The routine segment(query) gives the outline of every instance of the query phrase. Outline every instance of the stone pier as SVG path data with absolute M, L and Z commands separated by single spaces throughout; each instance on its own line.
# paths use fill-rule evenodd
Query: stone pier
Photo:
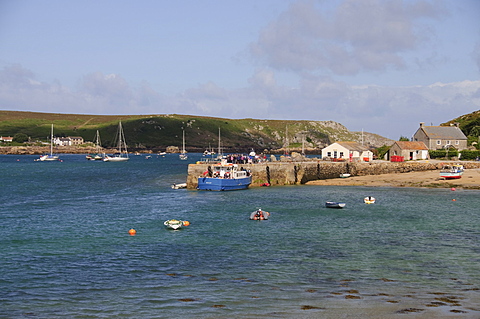
M 430 162 L 426 161 L 418 162 L 413 161 L 405 162 L 395 162 L 379 161 L 354 163 L 346 162 L 330 162 L 318 160 L 319 161 L 297 162 L 269 162 L 258 164 L 239 164 L 239 166 L 251 171 L 253 177 L 251 187 L 259 186 L 265 183 L 268 183 L 273 186 L 278 185 L 295 185 L 304 184 L 310 181 L 324 179 L 339 178 L 340 174 L 348 173 L 352 176 L 359 176 L 395 173 L 403 173 L 417 171 L 440 170 L 443 166 L 443 162 Z M 187 189 L 196 189 L 197 185 L 197 178 L 203 174 L 212 164 L 199 163 L 188 165 Z M 480 168 L 480 162 L 462 162 L 461 164 L 467 169 Z

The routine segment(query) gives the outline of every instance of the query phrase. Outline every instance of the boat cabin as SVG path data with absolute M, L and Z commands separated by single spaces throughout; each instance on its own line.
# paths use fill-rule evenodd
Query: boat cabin
M 221 164 L 223 165 L 217 165 L 213 167 L 212 172 L 212 177 L 223 178 L 241 178 L 249 176 L 247 171 L 242 169 L 241 171 L 236 164 L 225 164 L 227 165 Z

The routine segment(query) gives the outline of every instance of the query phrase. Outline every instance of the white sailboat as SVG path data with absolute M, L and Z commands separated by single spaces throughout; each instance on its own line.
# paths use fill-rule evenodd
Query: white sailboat
M 47 154 L 43 155 L 38 159 L 35 161 L 55 161 L 59 160 L 59 156 L 55 155 L 53 155 L 53 123 L 51 126 L 50 146 L 50 154 Z
M 180 159 L 183 160 L 187 160 L 188 158 L 187 151 L 186 153 L 185 146 L 185 132 L 183 129 L 183 147 L 181 152 L 179 156 Z
M 118 140 L 117 147 L 118 152 L 112 155 L 107 155 L 106 154 L 102 161 L 109 162 L 117 162 L 128 161 L 129 159 L 125 138 L 121 122 L 120 120 L 117 135 Z
M 100 151 L 101 151 L 101 144 L 99 132 L 97 129 L 96 136 L 96 153 L 92 154 L 88 154 L 86 157 L 87 160 L 103 160 L 103 157 Z

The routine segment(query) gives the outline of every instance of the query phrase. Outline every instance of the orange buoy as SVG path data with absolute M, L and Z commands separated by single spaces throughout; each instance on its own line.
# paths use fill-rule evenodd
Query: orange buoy
M 452 201 L 456 201 L 456 199 L 452 199 Z
M 132 236 L 136 235 L 136 230 L 134 229 L 130 229 L 129 232 L 130 235 Z
M 189 226 L 190 224 L 190 222 L 188 221 L 183 221 L 183 225 L 185 226 Z
M 456 190 L 453 186 L 451 189 L 451 191 L 455 191 Z

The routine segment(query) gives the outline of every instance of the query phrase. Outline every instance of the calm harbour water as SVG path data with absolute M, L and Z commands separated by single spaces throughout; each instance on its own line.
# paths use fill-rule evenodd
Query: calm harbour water
M 480 191 L 435 189 L 299 186 L 260 188 L 231 192 L 203 192 L 171 189 L 171 184 L 186 181 L 187 165 L 201 158 L 201 154 L 190 154 L 189 161 L 180 161 L 177 154 L 164 156 L 131 156 L 130 162 L 112 163 L 86 161 L 83 155 L 62 155 L 63 162 L 34 162 L 35 156 L 0 156 L 0 215 L 2 226 L 0 269 L 0 318 L 406 318 L 480 318 Z M 187 220 L 192 224 L 178 231 L 165 230 L 162 222 L 171 218 Z M 272 213 L 269 221 L 249 221 L 249 213 L 259 207 Z M 343 210 L 327 209 L 323 204 L 328 200 L 344 201 L 348 206 Z M 378 202 L 370 206 L 363 203 L 363 196 L 375 196 Z M 138 231 L 135 237 L 127 233 L 132 227 Z

